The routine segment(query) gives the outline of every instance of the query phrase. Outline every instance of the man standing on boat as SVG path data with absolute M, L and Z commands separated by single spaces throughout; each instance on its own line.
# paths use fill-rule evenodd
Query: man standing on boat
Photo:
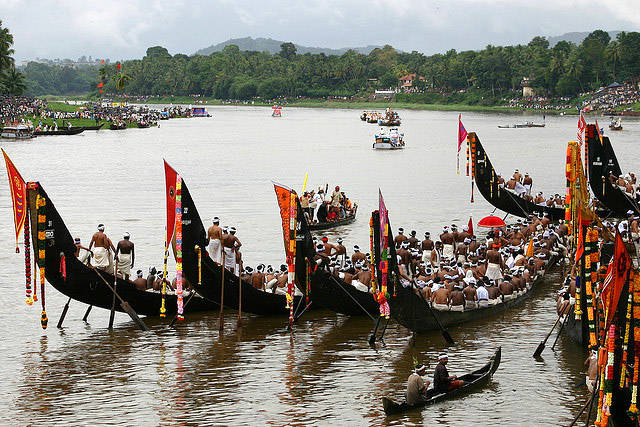
M 214 216 L 213 221 L 213 225 L 209 228 L 207 232 L 208 248 L 208 253 L 212 260 L 220 265 L 222 258 L 222 230 L 219 226 L 219 218 Z
M 88 265 L 90 259 L 90 255 L 92 256 L 93 254 L 88 248 L 84 247 L 81 243 L 81 239 L 79 238 L 75 238 L 74 241 L 76 248 L 75 255 L 82 264 Z
M 242 245 L 239 239 L 235 235 L 236 231 L 236 227 L 230 227 L 229 234 L 223 235 L 222 241 L 222 245 L 224 249 L 225 261 L 225 268 L 235 274 L 239 273 L 238 272 L 237 263 L 236 252 Z
M 412 406 L 424 401 L 426 395 L 424 395 L 430 384 L 430 381 L 422 379 L 427 369 L 425 365 L 421 364 L 416 365 L 413 373 L 409 376 L 407 385 L 406 400 L 407 404 Z
M 446 365 L 448 362 L 448 356 L 445 354 L 441 354 L 438 358 L 439 362 L 435 369 L 434 376 L 434 389 L 436 393 L 445 393 L 452 390 L 460 387 L 464 384 L 464 380 L 457 380 L 457 375 L 449 376 L 448 369 L 447 371 Z
M 104 271 L 108 268 L 110 262 L 110 250 L 116 251 L 115 249 L 105 233 L 104 232 L 105 228 L 104 224 L 98 224 L 98 230 L 92 237 L 89 247 L 90 252 L 95 245 L 93 252 L 94 256 L 93 261 L 93 266 Z
M 125 280 L 129 280 L 131 268 L 133 268 L 135 256 L 134 245 L 130 240 L 130 235 L 127 231 L 123 236 L 123 240 L 118 242 L 115 253 L 116 268 L 118 273 L 122 274 Z

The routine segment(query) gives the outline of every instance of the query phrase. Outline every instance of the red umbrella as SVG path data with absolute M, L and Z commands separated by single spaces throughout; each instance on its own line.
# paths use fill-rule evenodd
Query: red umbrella
M 480 227 L 489 228 L 498 228 L 505 227 L 506 223 L 500 217 L 494 216 L 488 216 L 484 218 L 483 218 L 479 221 L 477 225 Z

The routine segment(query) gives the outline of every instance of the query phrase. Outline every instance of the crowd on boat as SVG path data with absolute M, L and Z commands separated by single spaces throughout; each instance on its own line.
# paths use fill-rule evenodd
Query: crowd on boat
M 637 179 L 633 172 L 630 172 L 623 175 L 617 176 L 611 172 L 608 178 L 611 185 L 618 188 L 636 201 L 640 203 L 640 186 L 638 186 Z
M 523 174 L 517 169 L 515 169 L 513 175 L 506 180 L 499 172 L 497 175 L 497 182 L 499 187 L 510 191 L 516 195 L 528 201 L 540 206 L 559 208 L 565 208 L 565 196 L 557 193 L 545 197 L 542 192 L 535 193 L 532 191 L 533 187 L 533 179 L 527 171 Z
M 438 239 L 432 240 L 430 232 L 426 232 L 422 241 L 418 239 L 416 231 L 411 231 L 407 236 L 402 228 L 398 228 L 398 234 L 394 239 L 399 269 L 399 283 L 405 287 L 413 286 L 436 309 L 446 311 L 461 311 L 498 304 L 507 301 L 527 292 L 537 274 L 543 272 L 547 263 L 552 256 L 565 255 L 567 244 L 566 238 L 568 230 L 564 224 L 553 225 L 547 216 L 541 217 L 530 216 L 527 220 L 518 222 L 503 229 L 494 229 L 481 239 L 469 232 L 468 225 L 460 228 L 454 224 L 444 227 Z M 333 244 L 325 237 L 319 240 L 314 238 L 316 249 L 315 262 L 322 268 L 363 292 L 371 292 L 371 257 L 356 244 L 350 256 L 340 237 Z
M 24 123 L 24 117 L 28 115 L 37 115 L 46 108 L 46 101 L 40 99 L 22 96 L 16 96 L 0 95 L 0 124 L 5 125 Z
M 357 208 L 357 203 L 352 202 L 337 185 L 331 195 L 326 194 L 326 190 L 320 187 L 317 191 L 304 191 L 300 199 L 300 204 L 308 224 L 312 225 L 320 223 L 336 222 L 354 215 Z

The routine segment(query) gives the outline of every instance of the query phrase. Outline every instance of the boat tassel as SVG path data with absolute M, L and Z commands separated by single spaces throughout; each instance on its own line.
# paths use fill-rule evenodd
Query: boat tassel
M 377 291 L 376 288 L 376 279 L 375 277 L 376 273 L 374 255 L 375 251 L 374 242 L 374 233 L 373 216 L 371 216 L 369 221 L 370 229 L 370 255 L 371 277 L 371 284 L 372 294 L 375 295 Z
M 305 303 L 308 305 L 310 301 L 310 291 L 311 293 L 310 286 L 310 281 L 311 269 L 309 265 L 309 261 L 307 257 L 305 260 L 306 264 L 306 288 Z
M 466 153 L 466 176 L 469 176 L 469 166 L 470 154 L 469 145 L 467 142 Z
M 295 280 L 295 269 L 296 247 L 296 242 L 297 196 L 293 191 L 290 192 L 289 215 L 289 240 L 288 263 L 288 279 L 287 306 L 289 310 L 289 329 L 292 329 L 294 318 L 294 306 L 293 302 L 294 298 Z
M 38 195 L 36 200 L 38 223 L 38 260 L 40 279 L 42 312 L 41 315 L 41 325 L 43 329 L 47 329 L 48 320 L 45 305 L 45 275 L 46 253 L 46 234 L 45 230 L 46 226 L 46 200 Z
M 162 295 L 161 302 L 160 313 L 160 317 L 162 318 L 166 317 L 166 303 L 165 305 L 166 297 L 166 283 L 167 279 L 168 247 L 168 238 L 166 235 L 167 231 L 165 226 L 165 228 L 164 262 L 163 267 L 163 275 L 161 295 Z
M 32 287 L 31 285 L 32 281 L 31 260 L 30 237 L 30 217 L 27 204 L 25 212 L 27 219 L 24 224 L 24 242 L 25 264 L 26 293 L 26 298 L 25 302 L 29 305 L 33 305 L 34 300 L 32 296 Z
M 66 283 L 67 276 L 66 267 L 66 260 L 64 252 L 60 252 L 60 261 L 59 272 L 63 278 L 63 279 Z
M 202 252 L 201 248 L 197 245 L 195 247 L 195 251 L 197 252 L 198 266 L 198 283 L 199 287 L 201 285 L 202 269 Z
M 607 361 L 605 369 L 605 374 L 604 389 L 605 395 L 602 404 L 602 417 L 599 426 L 608 426 L 608 419 L 610 415 L 610 409 L 612 402 L 612 394 L 614 386 L 614 365 L 615 351 L 616 325 L 611 324 L 608 332 L 607 353 Z
M 630 406 L 628 410 L 628 415 L 633 419 L 637 419 L 640 411 L 638 409 L 638 380 L 640 372 L 640 274 L 636 274 L 633 283 L 633 299 L 632 320 L 632 324 L 634 344 L 634 363 L 632 385 L 632 394 Z
M 177 174 L 175 203 L 176 205 L 176 223 L 175 227 L 176 237 L 176 285 L 177 307 L 177 317 L 178 321 L 183 321 L 184 317 L 183 313 L 184 309 L 183 304 L 183 281 L 182 258 L 182 214 L 181 191 L 182 178 Z
M 605 195 L 606 181 L 604 176 L 602 176 L 602 196 L 604 197 Z
M 632 320 L 633 293 L 631 291 L 632 283 L 634 284 L 633 287 L 635 287 L 635 282 L 637 282 L 639 277 L 633 273 L 633 269 L 631 273 L 634 277 L 630 279 L 629 284 L 628 300 L 627 305 L 625 328 L 625 331 L 622 348 L 623 353 L 622 354 L 621 369 L 619 387 L 624 388 L 627 382 L 626 374 L 628 357 L 628 348 L 629 338 Z

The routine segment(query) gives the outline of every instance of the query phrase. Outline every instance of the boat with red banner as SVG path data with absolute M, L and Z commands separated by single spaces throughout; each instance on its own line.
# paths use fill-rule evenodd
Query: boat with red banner
M 273 107 L 272 105 L 272 117 L 282 117 L 282 106 L 278 105 L 274 105 Z

